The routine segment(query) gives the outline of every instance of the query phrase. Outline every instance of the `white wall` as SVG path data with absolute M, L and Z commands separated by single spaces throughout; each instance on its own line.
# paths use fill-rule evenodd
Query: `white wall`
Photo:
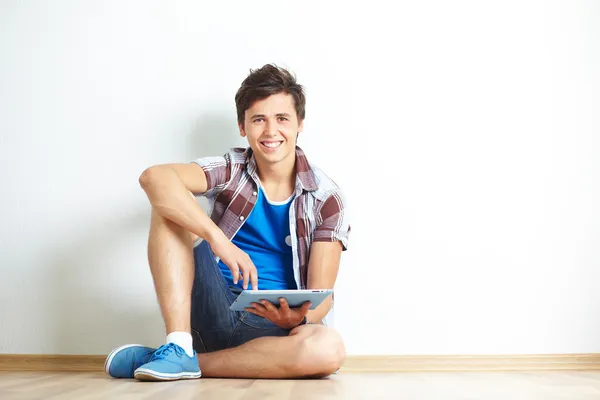
M 347 192 L 353 216 L 351 247 L 345 255 L 337 288 L 336 325 L 345 337 L 350 354 L 555 353 L 600 352 L 600 94 L 600 7 L 593 1 L 433 2 L 370 2 L 355 6 L 344 2 L 239 1 L 236 6 L 215 1 L 15 1 L 0 2 L 0 352 L 99 354 L 125 342 L 160 343 L 164 333 L 145 256 L 150 207 L 136 181 L 143 168 L 155 163 L 181 161 L 220 153 L 243 142 L 236 134 L 233 95 L 249 69 L 274 61 L 294 70 L 308 92 L 306 131 L 299 141 L 314 162 L 327 171 Z

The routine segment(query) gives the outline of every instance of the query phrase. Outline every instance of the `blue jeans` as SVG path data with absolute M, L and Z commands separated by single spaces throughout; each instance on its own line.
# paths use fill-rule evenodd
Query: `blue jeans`
M 290 330 L 281 328 L 266 319 L 245 311 L 231 311 L 229 308 L 239 294 L 239 288 L 230 288 L 218 265 L 208 242 L 203 241 L 193 249 L 195 269 L 195 277 L 192 291 L 191 324 L 194 350 L 199 353 L 211 352 L 238 346 L 258 337 L 273 336 L 288 336 Z

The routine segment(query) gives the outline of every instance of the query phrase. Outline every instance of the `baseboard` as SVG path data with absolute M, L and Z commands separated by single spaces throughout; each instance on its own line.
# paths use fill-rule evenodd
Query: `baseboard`
M 427 372 L 450 371 L 529 371 L 552 370 L 600 370 L 600 354 L 560 354 L 558 355 L 459 355 L 425 356 L 348 356 L 340 372 Z M 106 356 L 102 355 L 41 355 L 19 354 L 0 354 L 0 371 L 54 371 L 77 372 L 102 372 Z
M 26 354 L 0 354 L 0 371 L 57 371 L 80 372 L 90 372 L 103 371 L 106 355 L 48 355 Z

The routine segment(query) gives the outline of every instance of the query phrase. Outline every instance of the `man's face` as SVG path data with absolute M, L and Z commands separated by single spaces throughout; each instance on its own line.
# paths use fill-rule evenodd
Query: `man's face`
M 303 123 L 298 121 L 293 98 L 290 94 L 280 93 L 255 102 L 250 108 L 245 111 L 245 124 L 239 126 L 241 135 L 247 138 L 249 145 L 252 149 L 257 160 L 271 164 L 277 163 L 295 156 L 295 150 L 297 134 L 302 131 Z

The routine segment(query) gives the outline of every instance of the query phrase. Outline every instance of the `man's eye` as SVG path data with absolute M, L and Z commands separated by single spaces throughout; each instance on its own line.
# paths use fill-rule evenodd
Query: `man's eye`
M 285 117 L 280 117 L 279 119 L 283 121 L 287 121 L 289 119 Z
M 263 118 L 258 118 L 253 121 L 255 122 L 262 122 L 263 120 Z

